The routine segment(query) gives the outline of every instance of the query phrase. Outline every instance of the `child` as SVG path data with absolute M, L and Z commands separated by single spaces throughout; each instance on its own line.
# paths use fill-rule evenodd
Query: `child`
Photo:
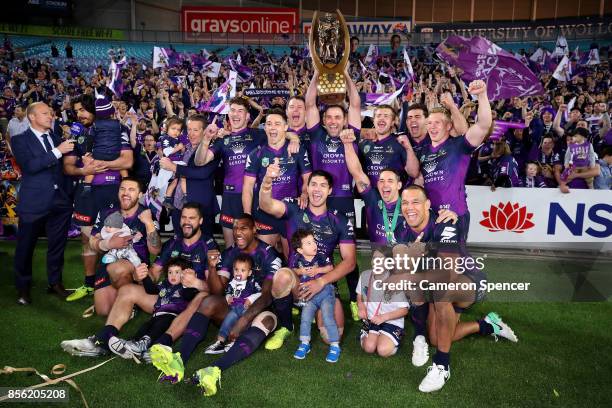
M 236 322 L 244 313 L 261 295 L 261 288 L 255 281 L 252 275 L 253 259 L 247 254 L 240 254 L 235 257 L 233 264 L 233 279 L 230 281 L 226 290 L 226 299 L 229 306 L 230 310 L 221 325 L 217 341 L 212 344 L 205 350 L 205 354 L 220 354 L 230 349 L 234 342 L 226 343 L 229 333 Z
M 95 120 L 91 130 L 92 156 L 94 160 L 111 161 L 116 160 L 120 156 L 122 145 L 122 132 L 121 123 L 113 117 L 115 110 L 111 102 L 104 95 L 97 95 L 95 102 Z M 94 179 L 94 175 L 88 175 L 84 177 L 84 183 L 89 186 Z M 124 177 L 128 175 L 127 170 L 121 170 L 121 176 Z
M 160 158 L 165 156 L 172 160 L 176 164 L 185 164 L 182 160 L 183 154 L 185 150 L 185 146 L 179 138 L 184 123 L 179 119 L 175 117 L 168 120 L 166 124 L 166 134 L 161 135 L 158 142 L 159 143 L 158 154 Z M 163 204 L 169 209 L 173 209 L 173 197 L 178 181 L 176 178 L 172 178 L 172 173 L 161 168 L 158 175 L 158 186 L 161 192 L 166 187 Z M 187 193 L 186 186 L 186 181 L 183 177 L 181 180 L 181 186 L 183 193 Z
M 327 283 L 322 290 L 304 304 L 302 311 L 300 329 L 300 344 L 293 357 L 297 359 L 304 359 L 310 351 L 311 326 L 317 310 L 321 309 L 322 319 L 330 346 L 326 358 L 327 362 L 334 363 L 338 361 L 341 350 L 339 346 L 339 331 L 334 317 L 335 291 L 333 285 Z M 304 283 L 316 279 L 333 270 L 333 265 L 330 259 L 321 255 L 317 251 L 317 244 L 311 231 L 300 229 L 291 237 L 291 244 L 296 252 L 290 261 L 290 266 L 300 278 L 300 282 Z
M 369 269 L 361 273 L 357 287 L 357 299 L 359 316 L 363 322 L 360 337 L 361 348 L 368 353 L 375 353 L 383 357 L 389 357 L 396 353 L 404 333 L 404 318 L 408 313 L 410 305 L 403 291 L 384 291 L 381 285 L 375 285 L 375 279 L 383 282 L 389 278 L 390 273 L 385 270 L 378 274 Z
M 588 140 L 589 133 L 586 129 L 580 128 L 576 128 L 572 138 L 572 142 L 568 145 L 565 157 L 565 167 L 561 175 L 561 180 L 566 182 L 571 172 L 579 173 L 583 172 L 595 166 L 597 158 L 592 145 Z M 589 189 L 593 189 L 593 177 L 584 179 Z
M 526 170 L 525 175 L 522 180 L 522 186 L 529 188 L 546 188 L 547 186 L 544 179 L 540 174 L 540 169 L 538 163 L 533 161 L 528 161 L 526 164 Z
M 104 222 L 104 226 L 101 231 L 101 235 L 102 239 L 109 239 L 115 234 L 119 233 L 119 236 L 130 236 L 132 233 L 130 228 L 124 223 L 124 220 L 119 210 L 109 215 Z M 135 267 L 141 264 L 142 262 L 130 242 L 126 248 L 116 249 L 111 249 L 103 256 L 102 261 L 103 264 L 107 264 L 115 262 L 120 259 L 128 259 Z M 142 238 L 140 233 L 138 233 L 131 242 L 137 242 Z
M 192 268 L 191 263 L 181 258 L 176 257 L 170 259 L 164 266 L 165 280 L 155 285 L 149 276 L 141 280 L 147 294 L 153 295 L 157 294 L 158 298 L 154 306 L 152 317 L 139 329 L 133 340 L 127 341 L 114 336 L 109 339 L 109 350 L 125 359 L 130 359 L 135 356 L 143 358 L 150 345 L 158 339 L 170 326 L 175 317 L 186 309 L 187 305 L 197 294 L 198 290 L 194 288 L 185 288 L 182 283 L 182 279 L 186 270 Z

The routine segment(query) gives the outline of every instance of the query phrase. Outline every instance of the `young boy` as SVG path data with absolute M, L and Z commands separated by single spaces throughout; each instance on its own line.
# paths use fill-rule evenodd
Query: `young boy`
M 330 346 L 326 358 L 327 362 L 334 363 L 338 361 L 341 350 L 339 346 L 339 331 L 334 317 L 335 291 L 333 285 L 328 284 L 311 299 L 306 301 L 302 309 L 300 329 L 300 343 L 294 355 L 295 359 L 304 359 L 310 351 L 311 327 L 313 319 L 318 309 L 321 309 L 323 324 L 326 330 Z M 300 284 L 316 279 L 333 270 L 333 265 L 330 259 L 321 255 L 317 251 L 317 244 L 312 231 L 300 229 L 291 237 L 291 246 L 295 249 L 295 253 L 290 260 L 289 265 L 300 278 Z M 299 294 L 295 293 L 293 295 L 299 298 Z
M 115 110 L 111 102 L 104 96 L 98 95 L 95 101 L 95 108 L 96 112 L 94 121 L 91 132 L 91 144 L 92 160 L 112 161 L 117 159 L 120 155 L 122 142 L 122 131 L 120 121 L 113 118 Z M 91 184 L 95 175 L 89 175 L 84 177 L 84 184 Z M 127 170 L 121 170 L 121 176 L 124 177 L 128 175 Z M 85 161 L 89 159 L 85 158 Z
M 592 145 L 588 140 L 589 133 L 586 129 L 580 128 L 576 128 L 572 137 L 572 142 L 568 145 L 565 156 L 565 167 L 561 175 L 562 181 L 567 181 L 569 174 L 573 172 L 578 173 L 583 172 L 595 166 L 597 158 Z M 585 179 L 589 189 L 593 189 L 593 176 Z
M 167 157 L 177 164 L 184 164 L 183 160 L 183 154 L 185 150 L 185 146 L 179 138 L 183 127 L 183 123 L 180 119 L 173 117 L 168 120 L 166 124 L 166 134 L 161 135 L 158 142 L 159 145 L 158 152 L 159 157 Z M 162 192 L 162 185 L 167 186 L 163 203 L 168 209 L 173 209 L 173 196 L 179 179 L 172 178 L 172 173 L 166 170 L 160 169 L 158 176 L 158 186 Z M 181 180 L 181 187 L 184 193 L 186 193 L 186 181 L 183 177 Z
M 528 161 L 525 166 L 525 176 L 522 177 L 521 184 L 522 187 L 533 188 L 545 188 L 547 187 L 546 183 L 544 179 L 541 175 L 540 168 L 538 163 L 533 161 Z
M 230 281 L 226 290 L 226 300 L 230 308 L 230 310 L 221 325 L 217 341 L 212 344 L 205 350 L 205 354 L 220 354 L 230 349 L 234 342 L 226 343 L 229 333 L 236 322 L 244 313 L 261 295 L 261 288 L 255 281 L 252 275 L 253 259 L 247 254 L 240 254 L 234 259 L 233 268 L 233 279 Z
M 144 358 L 145 353 L 153 342 L 159 338 L 169 327 L 176 316 L 186 309 L 187 305 L 198 293 L 197 289 L 184 287 L 181 282 L 185 271 L 192 268 L 191 263 L 181 258 L 176 257 L 170 259 L 164 266 L 165 279 L 156 285 L 149 276 L 141 280 L 147 294 L 157 294 L 158 298 L 154 306 L 152 317 L 139 329 L 133 340 L 127 341 L 114 336 L 109 339 L 109 350 L 125 359 L 136 357 Z

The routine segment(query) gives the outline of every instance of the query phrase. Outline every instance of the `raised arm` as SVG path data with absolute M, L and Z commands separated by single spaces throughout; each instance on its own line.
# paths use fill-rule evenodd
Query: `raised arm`
M 485 81 L 477 80 L 470 83 L 468 91 L 473 95 L 476 95 L 478 99 L 478 114 L 477 121 L 474 125 L 470 127 L 466 133 L 466 140 L 473 146 L 477 146 L 481 144 L 489 130 L 492 123 L 492 113 L 487 93 L 487 87 Z
M 345 71 L 345 77 L 347 88 L 347 95 L 349 100 L 348 119 L 348 125 L 356 129 L 361 129 L 361 99 L 359 95 L 358 91 L 353 81 L 347 71 Z
M 217 126 L 214 121 L 207 126 L 205 130 L 203 139 L 201 143 L 199 144 L 194 157 L 194 162 L 196 166 L 203 166 L 210 162 L 214 159 L 214 153 L 208 149 L 213 139 L 219 130 Z
M 315 73 L 314 73 L 309 85 L 305 96 L 306 122 L 307 127 L 310 129 L 316 126 L 320 122 L 320 118 L 318 109 L 317 104 L 317 89 L 316 87 L 319 75 L 315 68 Z
M 349 171 L 355 182 L 358 192 L 361 193 L 370 187 L 370 180 L 363 170 L 357 154 L 354 149 L 353 144 L 356 138 L 352 129 L 343 129 L 340 135 L 340 138 L 344 144 L 345 156 L 345 160 Z
M 285 214 L 286 206 L 282 201 L 277 200 L 272 197 L 272 180 L 280 174 L 280 168 L 278 164 L 278 159 L 275 159 L 274 163 L 270 164 L 266 170 L 266 174 L 262 182 L 259 194 L 259 205 L 260 209 L 277 218 L 281 218 Z

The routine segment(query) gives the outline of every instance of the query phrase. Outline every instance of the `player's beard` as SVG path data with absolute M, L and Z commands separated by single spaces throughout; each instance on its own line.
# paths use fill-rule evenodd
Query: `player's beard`
M 193 226 L 190 224 L 183 224 L 182 223 L 181 228 L 183 235 L 183 237 L 188 239 L 191 238 L 198 233 L 199 229 L 199 226 Z M 186 226 L 191 227 L 191 228 L 187 230 L 188 232 L 184 231 Z

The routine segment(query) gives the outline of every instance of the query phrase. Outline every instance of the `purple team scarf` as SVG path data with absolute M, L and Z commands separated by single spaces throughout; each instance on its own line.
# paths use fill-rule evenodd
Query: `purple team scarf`
M 461 36 L 450 36 L 437 47 L 436 51 L 439 57 L 451 65 L 461 68 L 463 72 L 461 76 L 464 81 L 483 80 L 487 83 L 487 90 L 488 96 L 491 101 L 519 96 L 540 95 L 544 94 L 544 90 L 540 82 L 534 73 L 518 59 L 513 55 L 483 37 L 473 37 L 469 39 Z

